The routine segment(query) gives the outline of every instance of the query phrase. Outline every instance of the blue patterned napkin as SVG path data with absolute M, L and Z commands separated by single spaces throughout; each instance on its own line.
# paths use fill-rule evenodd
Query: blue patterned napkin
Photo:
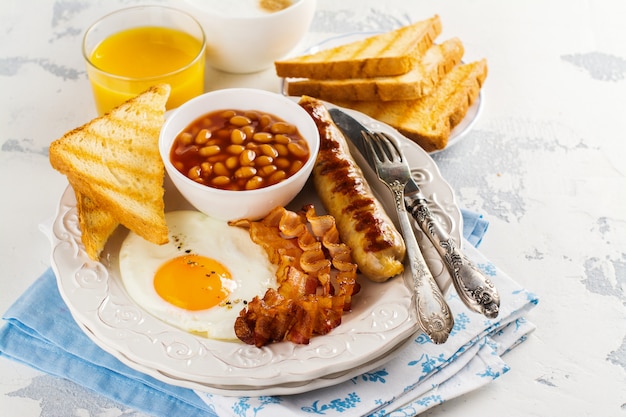
M 492 264 L 466 241 L 464 251 L 497 285 L 501 298 L 501 310 L 497 319 L 491 320 L 466 308 L 453 290 L 446 299 L 455 315 L 455 327 L 444 345 L 435 345 L 422 333 L 389 362 L 379 368 L 363 374 L 341 384 L 307 393 L 290 396 L 235 398 L 199 393 L 201 398 L 214 406 L 219 415 L 269 417 L 278 415 L 319 414 L 326 416 L 404 416 L 415 415 L 433 406 L 489 383 L 508 371 L 508 367 L 500 356 L 522 342 L 535 327 L 523 317 L 538 301 L 536 297 L 527 291 Z
M 489 223 L 474 213 L 463 211 L 465 251 L 494 280 L 501 294 L 502 308 L 498 320 L 489 320 L 466 309 L 452 290 L 448 300 L 456 321 L 455 329 L 445 345 L 434 345 L 424 337 L 418 337 L 387 364 L 336 386 L 291 396 L 239 397 L 223 397 L 169 385 L 128 367 L 95 345 L 76 324 L 58 292 L 53 272 L 49 269 L 10 307 L 3 317 L 6 322 L 0 330 L 0 354 L 49 374 L 68 379 L 135 409 L 157 416 L 261 416 L 322 414 L 329 416 L 391 415 L 396 416 L 415 415 L 435 405 L 483 386 L 506 372 L 509 368 L 500 356 L 519 344 L 534 327 L 523 316 L 538 302 L 536 298 L 486 260 L 472 245 L 479 245 Z

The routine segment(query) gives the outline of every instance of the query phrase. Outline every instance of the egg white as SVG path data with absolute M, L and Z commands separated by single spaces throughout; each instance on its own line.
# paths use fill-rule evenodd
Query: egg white
M 159 319 L 182 329 L 216 339 L 236 339 L 233 323 L 245 305 L 244 301 L 250 301 L 256 296 L 262 297 L 268 288 L 276 288 L 276 266 L 270 263 L 264 250 L 252 241 L 247 230 L 230 226 L 225 222 L 214 219 L 199 212 L 186 210 L 166 212 L 166 220 L 169 230 L 169 243 L 162 245 L 152 244 L 131 231 L 122 244 L 119 255 L 119 264 L 122 281 L 130 297 L 141 307 Z M 231 272 L 233 284 L 229 297 L 217 306 L 205 310 L 191 311 L 173 305 L 165 301 L 155 290 L 153 282 L 157 269 L 168 260 L 184 255 L 186 251 L 213 259 L 223 264 Z

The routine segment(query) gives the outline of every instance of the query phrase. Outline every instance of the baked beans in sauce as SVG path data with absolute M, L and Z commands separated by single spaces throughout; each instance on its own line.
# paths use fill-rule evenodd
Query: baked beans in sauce
M 178 134 L 171 149 L 170 158 L 177 170 L 192 180 L 211 187 L 227 190 L 251 190 L 266 187 L 280 182 L 290 177 L 300 170 L 310 156 L 308 144 L 298 131 L 296 126 L 286 122 L 275 115 L 253 110 L 247 111 L 229 109 L 211 112 L 197 119 Z

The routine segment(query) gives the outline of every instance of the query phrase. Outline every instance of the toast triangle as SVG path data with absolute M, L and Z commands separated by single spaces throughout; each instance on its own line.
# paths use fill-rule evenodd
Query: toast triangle
M 100 209 L 110 214 L 115 220 L 149 241 L 160 245 L 168 241 L 167 228 L 164 215 L 163 187 L 164 167 L 158 149 L 158 141 L 161 127 L 164 121 L 165 106 L 170 92 L 170 85 L 160 84 L 118 106 L 109 113 L 65 134 L 50 145 L 50 161 L 53 168 L 66 175 L 79 200 L 86 197 Z M 90 204 L 83 204 L 83 209 L 90 210 Z M 83 216 L 91 215 L 83 211 Z
M 106 210 L 102 209 L 94 200 L 79 192 L 75 192 L 77 203 L 77 208 L 79 225 L 81 232 L 81 239 L 87 254 L 92 260 L 98 260 L 109 238 L 114 232 L 119 224 L 116 218 Z
M 379 100 L 384 101 L 417 99 L 433 91 L 440 80 L 455 66 L 462 60 L 464 49 L 462 42 L 457 38 L 453 38 L 436 45 L 431 46 L 409 72 L 395 76 L 367 78 L 358 78 L 331 80 L 319 80 L 311 79 L 287 81 L 287 93 L 291 96 L 299 96 L 306 95 L 328 101 L 343 100 Z
M 420 145 L 423 149 L 429 152 L 442 149 L 446 146 L 452 129 L 463 120 L 469 108 L 479 96 L 481 88 L 487 76 L 488 69 L 487 60 L 483 59 L 469 63 L 457 65 L 443 78 L 432 93 L 416 100 L 378 101 L 336 101 L 336 105 L 356 110 L 393 127 L 404 135 Z
M 276 73 L 280 77 L 322 79 L 364 78 L 369 77 L 392 76 L 406 73 L 413 67 L 416 61 L 433 43 L 442 30 L 441 22 L 439 16 L 435 16 L 392 31 L 372 36 L 365 39 L 321 51 L 316 53 L 278 61 L 275 62 Z

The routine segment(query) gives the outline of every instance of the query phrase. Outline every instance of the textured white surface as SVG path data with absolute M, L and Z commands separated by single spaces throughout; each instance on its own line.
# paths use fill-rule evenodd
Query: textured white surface
M 426 416 L 626 416 L 626 153 L 624 105 L 626 98 L 626 32 L 623 25 L 626 3 L 617 0 L 592 2 L 582 0 L 499 2 L 493 0 L 436 2 L 392 0 L 319 0 L 316 16 L 303 48 L 337 34 L 367 30 L 385 30 L 439 13 L 444 29 L 441 38 L 460 36 L 466 47 L 465 60 L 487 57 L 490 71 L 484 88 L 485 108 L 475 128 L 461 143 L 435 156 L 444 177 L 453 185 L 461 206 L 482 212 L 492 224 L 480 250 L 491 260 L 541 299 L 529 317 L 538 327 L 525 343 L 504 357 L 513 369 L 487 387 L 432 409 Z M 0 308 L 2 312 L 49 266 L 50 246 L 36 225 L 52 216 L 67 182 L 48 165 L 47 148 L 52 140 L 96 115 L 80 54 L 81 34 L 90 22 L 109 11 L 139 2 L 126 0 L 83 2 L 3 0 L 0 4 L 0 135 L 1 245 Z M 92 394 L 71 383 L 46 376 L 19 364 L 0 358 L 0 408 L 2 416 L 139 416 L 140 414 Z M 248 86 L 278 91 L 280 85 L 271 71 L 242 76 L 207 72 L 207 88 Z

